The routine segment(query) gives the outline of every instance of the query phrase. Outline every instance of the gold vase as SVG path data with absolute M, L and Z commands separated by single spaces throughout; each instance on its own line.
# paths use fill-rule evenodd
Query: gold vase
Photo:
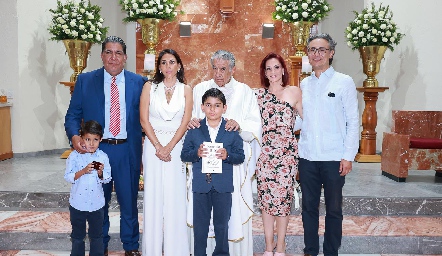
M 295 56 L 300 56 L 298 57 L 306 56 L 306 54 L 305 50 L 307 46 L 307 41 L 309 37 L 310 33 L 310 30 L 314 23 L 315 22 L 303 21 L 299 21 L 301 22 L 289 23 L 289 25 L 291 29 L 292 42 L 297 51 L 296 50 Z
M 63 40 L 68 56 L 69 56 L 70 66 L 74 71 L 70 78 L 70 82 L 75 83 L 79 74 L 87 67 L 87 59 L 90 51 L 91 43 L 86 41 L 73 39 L 67 39 Z
M 141 29 L 142 40 L 143 42 L 147 47 L 145 54 L 156 54 L 156 50 L 155 49 L 158 43 L 159 39 L 159 23 L 160 19 L 152 18 L 147 18 L 143 19 L 139 19 L 136 21 L 140 24 L 142 31 Z
M 381 60 L 383 59 L 385 52 L 387 48 L 386 46 L 363 46 L 359 48 L 360 56 L 362 60 L 363 68 L 363 72 L 368 76 L 363 82 L 363 87 L 378 87 L 378 82 L 375 76 L 379 73 Z

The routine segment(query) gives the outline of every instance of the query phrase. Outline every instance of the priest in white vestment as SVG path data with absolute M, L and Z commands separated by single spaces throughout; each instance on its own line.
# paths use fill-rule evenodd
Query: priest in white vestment
M 192 128 L 199 125 L 199 120 L 205 117 L 201 109 L 202 96 L 209 88 L 217 88 L 223 92 L 227 101 L 227 108 L 226 113 L 222 116 L 229 120 L 226 122 L 226 130 L 239 129 L 241 137 L 243 138 L 244 151 L 246 158 L 243 164 L 234 166 L 233 173 L 233 177 L 234 191 L 232 195 L 232 202 L 231 215 L 229 223 L 229 248 L 231 256 L 253 256 L 252 218 L 253 214 L 252 177 L 254 177 L 256 161 L 260 151 L 262 126 L 260 112 L 255 94 L 249 86 L 243 83 L 236 81 L 232 76 L 235 71 L 235 59 L 233 54 L 227 51 L 219 50 L 211 58 L 211 62 L 213 70 L 213 79 L 200 83 L 193 88 L 194 103 L 192 117 L 188 128 Z M 188 189 L 189 200 L 188 211 L 188 225 L 193 227 L 192 213 L 192 193 L 191 180 L 189 180 Z M 215 245 L 213 227 L 211 227 L 209 233 L 207 254 L 211 256 Z

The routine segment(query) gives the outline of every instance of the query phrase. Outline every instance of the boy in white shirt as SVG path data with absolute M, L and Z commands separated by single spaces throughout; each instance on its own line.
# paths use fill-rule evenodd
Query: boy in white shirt
M 104 194 L 102 184 L 107 183 L 111 180 L 111 169 L 108 156 L 98 148 L 103 135 L 103 127 L 97 122 L 92 120 L 82 124 L 81 130 L 80 134 L 85 143 L 87 153 L 82 154 L 76 151 L 72 151 L 66 162 L 66 169 L 64 177 L 66 181 L 72 184 L 69 201 L 70 219 L 72 227 L 71 239 L 72 245 L 71 256 L 85 255 L 86 220 L 89 226 L 88 235 L 90 242 L 90 256 L 104 256 L 103 234 L 102 230 L 104 214 Z

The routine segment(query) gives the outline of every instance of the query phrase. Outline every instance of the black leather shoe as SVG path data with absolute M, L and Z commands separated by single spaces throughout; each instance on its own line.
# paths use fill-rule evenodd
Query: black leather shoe
M 125 256 L 141 256 L 141 253 L 137 250 L 132 250 L 128 251 L 125 251 Z
M 104 256 L 108 256 L 108 250 L 107 247 L 104 251 Z

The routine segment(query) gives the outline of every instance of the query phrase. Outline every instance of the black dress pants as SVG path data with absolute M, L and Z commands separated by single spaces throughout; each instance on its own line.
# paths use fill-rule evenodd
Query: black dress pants
M 302 218 L 304 230 L 304 241 L 305 245 L 304 254 L 319 255 L 319 237 L 318 233 L 319 225 L 319 206 L 322 186 L 324 191 L 325 204 L 326 208 L 324 242 L 323 245 L 323 252 L 325 256 L 332 255 L 338 255 L 338 250 L 341 244 L 342 234 L 342 223 L 343 219 L 342 208 L 342 189 L 345 183 L 345 176 L 340 176 L 339 169 L 340 161 L 310 161 L 301 158 L 299 162 L 299 170 L 302 195 Z

